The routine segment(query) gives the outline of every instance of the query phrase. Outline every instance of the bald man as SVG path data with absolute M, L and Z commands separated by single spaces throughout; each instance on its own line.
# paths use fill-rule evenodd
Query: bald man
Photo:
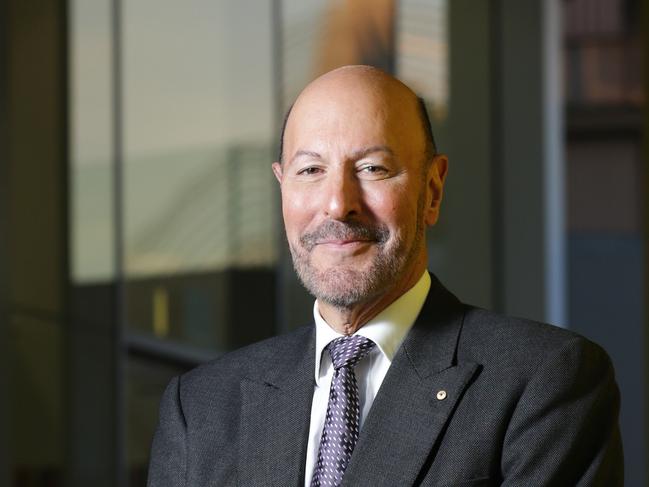
M 162 399 L 159 423 L 153 444 L 149 476 L 149 486 L 309 486 L 332 485 L 365 486 L 543 486 L 621 486 L 623 474 L 618 420 L 619 396 L 610 360 L 601 348 L 578 335 L 552 326 L 506 317 L 463 304 L 427 271 L 426 229 L 437 222 L 449 160 L 435 150 L 429 122 L 415 94 L 401 82 L 375 68 L 352 65 L 332 71 L 312 82 L 297 98 L 285 123 L 280 160 L 271 166 L 281 188 L 285 230 L 296 272 L 315 300 L 313 322 L 290 333 L 238 350 L 171 381 Z

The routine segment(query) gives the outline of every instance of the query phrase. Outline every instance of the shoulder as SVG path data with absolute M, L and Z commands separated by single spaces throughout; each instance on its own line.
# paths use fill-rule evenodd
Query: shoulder
M 227 395 L 231 387 L 239 388 L 239 383 L 244 378 L 261 376 L 266 371 L 281 367 L 298 356 L 302 356 L 308 350 L 313 333 L 313 325 L 305 325 L 285 334 L 276 336 L 227 353 L 211 361 L 201 365 L 180 376 L 179 380 L 182 396 L 192 396 L 199 395 L 206 391 L 212 396 L 217 388 Z
M 566 373 L 577 371 L 581 374 L 591 372 L 599 375 L 612 368 L 608 355 L 599 345 L 576 333 L 560 327 L 525 319 L 512 317 L 466 305 L 462 329 L 458 342 L 457 354 L 459 358 L 502 369 L 510 370 L 515 375 L 531 375 L 537 373 L 540 368 L 550 365 Z

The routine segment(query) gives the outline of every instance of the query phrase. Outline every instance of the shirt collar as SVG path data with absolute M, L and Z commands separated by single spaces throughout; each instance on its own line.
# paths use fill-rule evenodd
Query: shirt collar
M 372 340 L 383 355 L 391 363 L 396 352 L 407 333 L 414 323 L 423 305 L 431 285 L 431 277 L 425 270 L 417 283 L 410 289 L 359 329 L 355 334 L 363 336 Z M 343 336 L 330 327 L 319 313 L 318 303 L 316 299 L 313 310 L 316 331 L 315 380 L 317 385 L 320 385 L 320 379 L 327 372 L 320 370 L 323 350 L 334 339 Z

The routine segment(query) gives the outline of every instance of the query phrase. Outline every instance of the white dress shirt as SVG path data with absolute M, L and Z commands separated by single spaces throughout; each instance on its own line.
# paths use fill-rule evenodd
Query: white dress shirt
M 431 285 L 431 278 L 426 270 L 417 283 L 409 290 L 354 333 L 371 339 L 376 345 L 368 355 L 355 366 L 355 373 L 359 390 L 360 418 L 359 430 L 360 430 L 395 355 L 405 336 L 414 323 L 423 305 Z M 315 364 L 315 383 L 311 414 L 305 469 L 305 487 L 310 486 L 317 459 L 319 446 L 325 419 L 329 396 L 329 392 L 334 370 L 329 353 L 323 353 L 326 346 L 333 340 L 342 336 L 327 324 L 321 316 L 316 301 L 314 305 L 314 317 L 316 329 Z

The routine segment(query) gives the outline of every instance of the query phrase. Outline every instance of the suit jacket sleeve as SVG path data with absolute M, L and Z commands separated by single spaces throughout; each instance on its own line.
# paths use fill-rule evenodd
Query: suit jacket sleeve
M 168 385 L 161 400 L 158 426 L 154 438 L 152 446 L 147 485 L 151 487 L 176 487 L 185 486 L 187 458 L 186 445 L 186 423 L 180 401 L 180 377 L 175 377 Z
M 600 347 L 580 337 L 575 337 L 548 354 L 528 383 L 517 405 L 506 433 L 501 464 L 505 486 L 538 485 L 604 486 L 623 486 L 623 468 L 622 449 L 618 424 L 619 394 L 610 360 Z

